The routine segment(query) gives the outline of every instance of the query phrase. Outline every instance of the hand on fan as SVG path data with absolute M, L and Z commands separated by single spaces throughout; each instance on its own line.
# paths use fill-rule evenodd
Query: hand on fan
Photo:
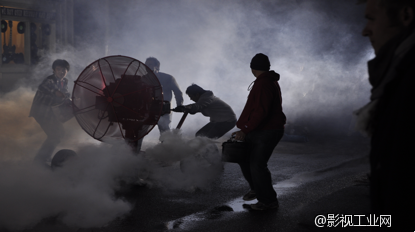
M 186 112 L 187 110 L 185 106 L 181 105 L 179 106 L 175 107 L 177 108 L 172 109 L 172 111 L 177 112 Z

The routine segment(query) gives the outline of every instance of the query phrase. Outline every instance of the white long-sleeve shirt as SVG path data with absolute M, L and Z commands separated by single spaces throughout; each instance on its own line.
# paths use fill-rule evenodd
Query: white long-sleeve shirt
M 183 104 L 183 95 L 175 79 L 172 75 L 170 75 L 165 73 L 160 72 L 156 73 L 156 75 L 159 80 L 162 87 L 164 100 L 167 101 L 171 102 L 172 98 L 172 93 L 173 91 L 175 97 L 177 106 L 179 106 Z

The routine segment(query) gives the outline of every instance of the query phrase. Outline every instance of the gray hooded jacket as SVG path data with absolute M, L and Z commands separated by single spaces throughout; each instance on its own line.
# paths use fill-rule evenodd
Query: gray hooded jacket
M 213 91 L 207 91 L 202 94 L 197 102 L 193 104 L 187 105 L 186 107 L 189 111 L 189 113 L 194 114 L 200 112 L 205 116 L 210 117 L 210 122 L 229 122 L 236 121 L 236 116 L 234 112 L 230 106 L 219 98 L 213 95 Z

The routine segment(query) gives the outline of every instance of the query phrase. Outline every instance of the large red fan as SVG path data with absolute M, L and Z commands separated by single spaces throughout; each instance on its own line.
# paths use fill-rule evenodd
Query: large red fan
M 162 113 L 163 103 L 163 97 L 161 85 L 154 73 L 145 65 L 141 62 L 130 57 L 122 56 L 109 56 L 97 60 L 86 67 L 75 82 L 72 96 L 74 113 L 77 120 L 81 127 L 91 136 L 96 139 L 101 141 L 111 138 L 123 138 L 129 141 L 135 141 L 143 137 L 152 130 L 157 123 Z

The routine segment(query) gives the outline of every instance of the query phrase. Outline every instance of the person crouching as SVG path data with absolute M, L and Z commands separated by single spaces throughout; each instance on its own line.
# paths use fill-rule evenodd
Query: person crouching
M 196 132 L 196 137 L 206 137 L 212 139 L 216 139 L 221 137 L 235 127 L 236 123 L 236 116 L 234 112 L 230 106 L 219 98 L 215 96 L 212 91 L 206 90 L 195 84 L 193 84 L 187 88 L 186 93 L 191 100 L 195 102 L 194 104 L 176 107 L 173 111 L 178 112 L 189 112 L 190 114 L 194 114 L 200 112 L 205 116 L 210 117 L 210 122 L 204 126 Z
M 47 138 L 41 146 L 34 158 L 35 162 L 45 166 L 48 160 L 49 161 L 55 149 L 63 138 L 65 133 L 63 124 L 53 112 L 53 107 L 60 104 L 65 101 L 69 100 L 70 96 L 68 89 L 68 80 L 66 77 L 70 67 L 69 63 L 65 60 L 58 59 L 53 62 L 52 66 L 53 74 L 45 78 L 41 84 L 40 84 L 34 97 L 29 116 L 32 117 L 36 120 L 47 136 Z

